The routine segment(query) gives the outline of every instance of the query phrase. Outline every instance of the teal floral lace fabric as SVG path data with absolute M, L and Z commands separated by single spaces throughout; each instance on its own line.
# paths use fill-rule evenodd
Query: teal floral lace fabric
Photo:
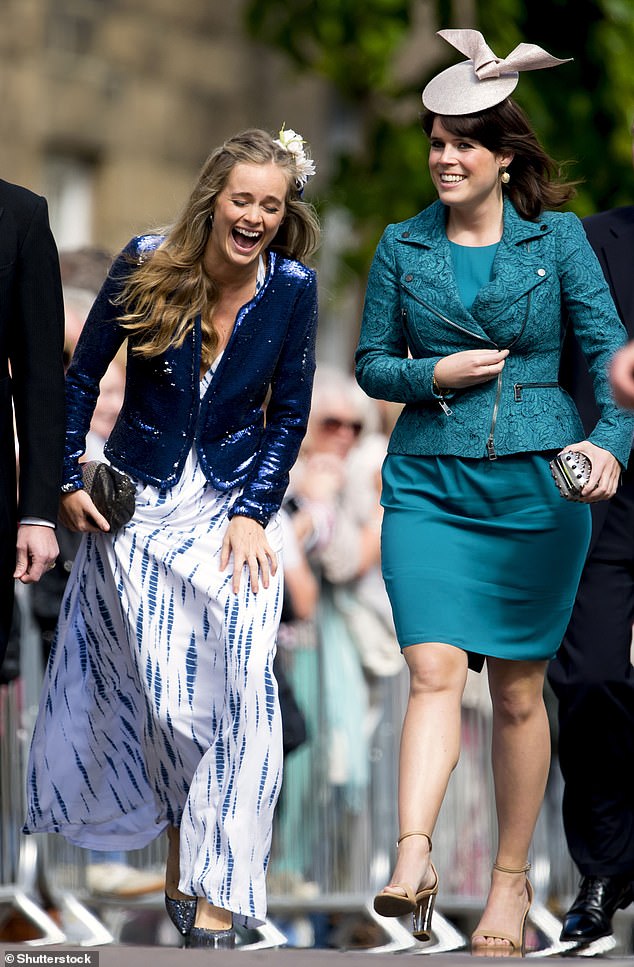
M 634 428 L 634 415 L 619 409 L 612 399 L 607 376 L 608 362 L 626 338 L 599 264 L 578 218 L 572 213 L 546 212 L 534 223 L 521 218 L 509 200 L 505 198 L 503 235 L 494 260 L 491 281 L 482 288 L 469 311 L 464 307 L 457 287 L 445 225 L 445 207 L 438 201 L 408 221 L 388 226 L 380 240 L 370 271 L 356 361 L 356 378 L 369 396 L 406 404 L 390 438 L 389 453 L 430 455 L 447 454 L 476 458 L 491 455 L 486 446 L 493 433 L 495 455 L 558 449 L 586 438 L 574 402 L 558 384 L 561 348 L 566 325 L 572 325 L 588 363 L 601 416 L 589 440 L 613 453 L 624 466 L 628 461 Z M 501 379 L 453 393 L 442 401 L 433 392 L 432 379 L 435 362 L 450 353 L 479 348 L 510 348 Z

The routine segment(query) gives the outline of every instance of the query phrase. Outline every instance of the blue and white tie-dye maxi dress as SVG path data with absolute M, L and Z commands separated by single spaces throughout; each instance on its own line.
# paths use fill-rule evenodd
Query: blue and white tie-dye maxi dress
M 244 574 L 238 596 L 231 589 L 231 567 L 219 572 L 221 546 L 234 493 L 219 493 L 208 484 L 192 449 L 180 480 L 171 490 L 139 485 L 134 518 L 118 534 L 85 534 L 68 583 L 46 676 L 30 754 L 27 777 L 28 813 L 25 832 L 59 832 L 77 846 L 108 850 L 142 848 L 169 824 L 181 827 L 180 889 L 186 894 L 206 897 L 213 905 L 233 911 L 235 922 L 253 928 L 266 918 L 265 874 L 269 855 L 273 815 L 282 777 L 281 721 L 272 666 L 282 600 L 282 568 L 254 595 Z M 271 548 L 281 555 L 281 527 L 276 517 L 266 528 Z

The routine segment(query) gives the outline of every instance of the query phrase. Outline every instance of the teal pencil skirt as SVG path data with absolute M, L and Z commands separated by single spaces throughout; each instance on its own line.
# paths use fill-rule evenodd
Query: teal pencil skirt
M 533 453 L 502 457 L 494 461 L 452 457 L 389 455 L 383 465 L 382 567 L 401 649 L 420 642 L 444 642 L 469 652 L 471 667 L 481 668 L 484 656 L 521 660 L 549 659 L 556 653 L 569 620 L 590 539 L 591 518 L 589 505 L 566 501 L 559 494 L 547 464 L 553 453 Z

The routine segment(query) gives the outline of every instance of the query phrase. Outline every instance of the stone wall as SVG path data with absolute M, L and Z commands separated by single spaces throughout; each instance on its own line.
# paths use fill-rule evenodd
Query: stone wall
M 227 136 L 252 125 L 275 131 L 284 123 L 301 131 L 312 142 L 316 156 L 320 144 L 326 145 L 327 92 L 317 81 L 292 75 L 284 59 L 246 37 L 242 25 L 242 0 L 45 0 L 3 0 L 0 9 L 0 177 L 26 185 L 49 198 L 53 225 L 61 247 L 90 243 L 115 251 L 134 233 L 170 222 L 184 201 L 207 154 Z

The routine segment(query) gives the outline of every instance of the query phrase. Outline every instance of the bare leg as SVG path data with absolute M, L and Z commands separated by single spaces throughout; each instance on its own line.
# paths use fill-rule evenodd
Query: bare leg
M 195 927 L 201 927 L 210 930 L 225 930 L 231 928 L 232 924 L 232 912 L 212 905 L 202 898 L 198 898 L 195 923 Z
M 179 865 L 180 833 L 179 828 L 171 826 L 167 827 L 168 847 L 168 853 L 166 867 L 166 892 L 169 897 L 173 899 L 193 899 L 189 896 L 181 892 L 178 888 L 180 878 Z
M 543 699 L 543 686 L 546 663 L 513 661 L 489 658 L 487 662 L 490 688 L 493 706 L 493 732 L 492 757 L 498 827 L 498 847 L 496 863 L 508 869 L 520 870 L 525 866 L 529 849 L 545 790 L 550 758 L 550 739 L 548 722 Z M 525 873 L 509 874 L 493 869 L 488 899 L 480 924 L 472 937 L 479 943 L 489 942 L 490 946 L 508 948 L 510 942 L 479 932 L 485 923 L 490 930 L 494 924 L 502 932 L 514 936 L 519 936 L 522 917 L 528 902 Z
M 401 735 L 398 796 L 400 835 L 416 830 L 422 830 L 432 835 L 449 779 L 458 759 L 460 744 L 460 719 L 461 701 L 467 674 L 467 654 L 460 649 L 443 643 L 423 643 L 405 648 L 403 653 L 410 673 L 410 692 Z M 404 890 L 393 888 L 396 883 L 406 884 L 414 891 L 431 885 L 434 877 L 430 870 L 429 842 L 422 836 L 413 836 L 403 840 L 399 848 L 397 862 L 387 891 L 403 894 Z

